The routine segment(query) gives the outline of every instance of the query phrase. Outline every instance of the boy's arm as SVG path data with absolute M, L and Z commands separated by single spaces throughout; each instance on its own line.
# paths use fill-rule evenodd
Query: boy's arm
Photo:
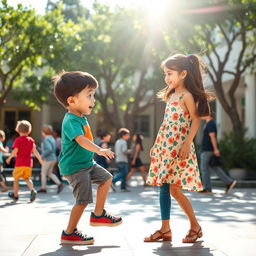
M 39 153 L 36 148 L 37 147 L 34 147 L 32 153 L 33 151 L 33 153 L 37 158 L 40 164 L 44 163 L 43 162 L 43 161 L 40 154 Z
M 107 149 L 101 148 L 88 139 L 83 135 L 78 135 L 75 139 L 78 144 L 82 147 L 86 149 L 99 155 L 101 155 L 108 159 L 112 159 L 114 157 L 114 153 L 110 150 L 112 149 Z
M 16 156 L 17 152 L 18 152 L 18 148 L 14 148 L 10 155 L 6 160 L 6 163 L 9 164 L 10 164 L 11 159 L 15 156 Z
M 132 152 L 131 151 L 129 148 L 128 150 L 127 143 L 123 144 L 121 146 L 121 152 L 126 155 L 128 155 Z

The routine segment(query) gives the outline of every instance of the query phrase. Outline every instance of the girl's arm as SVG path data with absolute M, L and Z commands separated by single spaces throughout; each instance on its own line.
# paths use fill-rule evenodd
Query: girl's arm
M 132 160 L 132 164 L 135 164 L 135 162 L 138 156 L 140 149 L 140 144 L 137 144 L 135 148 L 135 152 Z
M 35 146 L 32 152 L 33 152 L 33 153 L 37 158 L 40 164 L 44 163 L 43 162 L 43 161 L 40 154 L 39 153 L 36 148 Z
M 0 152 L 7 153 L 9 152 L 9 148 L 8 147 L 4 148 L 3 146 L 0 146 Z
M 192 120 L 192 122 L 189 133 L 186 138 L 183 144 L 179 153 L 179 157 L 183 160 L 189 157 L 191 143 L 192 143 L 195 136 L 198 130 L 200 123 L 200 119 L 197 115 L 196 112 L 197 108 L 193 97 L 192 94 L 188 93 L 189 94 L 185 94 L 183 98 L 186 109 L 187 109 Z
M 78 135 L 75 139 L 78 144 L 82 147 L 90 151 L 98 154 L 99 155 L 103 156 L 108 159 L 112 159 L 114 157 L 114 153 L 110 150 L 112 149 L 105 149 L 101 148 L 88 139 L 84 136 L 82 135 Z
M 19 148 L 14 148 L 10 155 L 6 160 L 6 163 L 9 165 L 12 158 L 17 155 L 18 149 Z

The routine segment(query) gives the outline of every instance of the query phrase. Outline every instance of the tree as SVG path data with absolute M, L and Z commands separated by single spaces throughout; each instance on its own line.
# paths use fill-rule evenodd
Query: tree
M 136 11 L 119 8 L 113 11 L 108 6 L 95 4 L 93 9 L 88 18 L 81 18 L 77 26 L 72 28 L 74 33 L 72 41 L 67 41 L 63 45 L 63 50 L 67 64 L 65 68 L 71 70 L 84 70 L 93 74 L 99 80 L 100 85 L 97 91 L 96 97 L 100 103 L 98 110 L 103 113 L 105 123 L 110 127 L 114 127 L 118 129 L 123 126 L 133 130 L 133 121 L 135 116 L 141 113 L 153 104 L 155 95 L 149 92 L 159 84 L 159 70 L 160 60 L 154 53 L 154 47 L 158 47 L 158 44 L 152 39 L 148 29 L 143 21 L 138 18 Z M 63 69 L 63 61 L 59 61 L 62 65 L 58 66 L 59 70 Z
M 0 107 L 3 106 L 8 95 L 15 89 L 16 97 L 18 97 L 25 103 L 30 106 L 35 107 L 35 103 L 45 101 L 46 92 L 48 92 L 50 87 L 45 82 L 45 78 L 40 80 L 41 75 L 35 73 L 40 69 L 42 74 L 43 67 L 47 66 L 46 59 L 51 57 L 51 53 L 57 38 L 60 33 L 59 28 L 63 20 L 60 11 L 56 10 L 43 16 L 36 14 L 34 10 L 28 9 L 19 4 L 16 8 L 9 6 L 6 0 L 2 0 L 0 6 L 1 10 L 0 23 Z M 30 96 L 26 98 L 20 98 L 25 95 Z
M 208 60 L 209 70 L 209 76 L 215 89 L 218 98 L 223 108 L 228 115 L 232 123 L 234 133 L 241 136 L 243 128 L 241 117 L 238 112 L 235 94 L 242 77 L 248 69 L 255 67 L 256 55 L 256 45 L 255 41 L 256 31 L 256 0 L 228 0 L 220 2 L 223 4 L 216 6 L 216 1 L 208 1 L 205 6 L 200 6 L 200 8 L 186 9 L 183 13 L 183 19 L 188 21 L 185 25 L 186 33 L 183 33 L 184 26 L 180 30 L 178 37 L 184 48 L 188 48 L 198 52 L 203 51 Z M 223 83 L 223 78 L 225 74 L 230 74 L 231 85 L 228 89 L 228 93 L 226 93 Z M 235 56 L 234 63 L 230 65 L 231 59 Z M 235 44 L 238 44 L 237 51 L 234 52 Z M 213 8 L 218 11 L 213 11 Z
M 65 19 L 65 21 L 68 21 L 70 19 L 76 23 L 78 23 L 80 17 L 88 17 L 89 13 L 89 11 L 82 5 L 80 0 L 48 0 L 46 8 L 47 11 L 51 10 L 58 9 L 60 4 L 62 5 L 62 14 L 64 15 Z

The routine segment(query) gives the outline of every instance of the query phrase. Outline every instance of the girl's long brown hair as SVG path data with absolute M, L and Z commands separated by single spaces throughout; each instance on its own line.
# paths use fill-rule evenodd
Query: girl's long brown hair
M 210 110 L 208 100 L 214 98 L 213 94 L 209 92 L 205 91 L 203 84 L 202 72 L 206 71 L 206 67 L 203 61 L 196 55 L 190 55 L 186 56 L 182 54 L 176 54 L 164 60 L 161 64 L 162 69 L 165 67 L 172 70 L 180 72 L 186 69 L 187 74 L 184 80 L 184 85 L 187 90 L 191 93 L 197 105 L 197 116 L 206 116 L 210 114 Z M 175 91 L 175 89 L 169 89 L 169 86 L 167 86 L 158 92 L 157 96 L 163 100 L 163 101 L 167 102 L 169 98 Z

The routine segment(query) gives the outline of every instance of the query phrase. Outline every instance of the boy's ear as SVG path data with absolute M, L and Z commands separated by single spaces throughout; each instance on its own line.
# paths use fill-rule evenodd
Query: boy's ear
M 70 104 L 74 103 L 74 97 L 73 96 L 69 96 L 67 99 L 67 100 L 68 105 L 72 105 Z

